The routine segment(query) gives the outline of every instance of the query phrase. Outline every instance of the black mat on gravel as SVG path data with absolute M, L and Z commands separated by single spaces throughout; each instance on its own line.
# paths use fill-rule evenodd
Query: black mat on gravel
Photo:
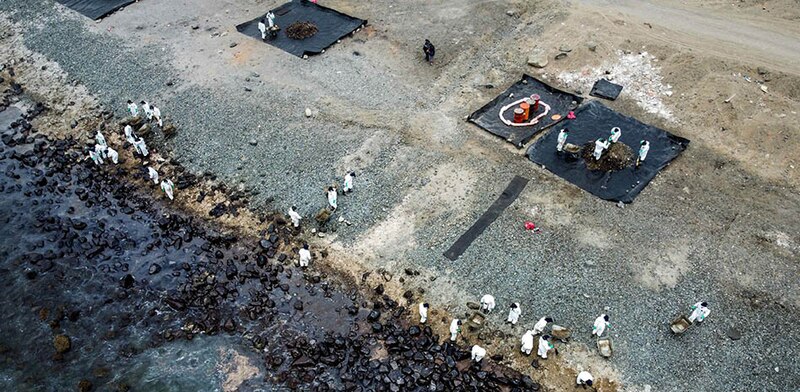
M 515 176 L 504 191 L 483 215 L 462 235 L 456 241 L 443 255 L 452 261 L 457 260 L 478 236 L 499 217 L 502 212 L 518 197 L 527 184 L 529 180 L 520 176 Z
M 552 87 L 528 75 L 523 75 L 522 79 L 513 85 L 487 104 L 470 115 L 469 120 L 489 132 L 502 138 L 520 148 L 539 132 L 560 121 L 550 118 L 555 114 L 559 114 L 563 120 L 570 110 L 574 109 L 583 99 L 576 95 Z M 538 94 L 543 102 L 547 103 L 551 108 L 549 113 L 536 124 L 529 126 L 516 127 L 507 125 L 500 119 L 499 114 L 501 108 L 522 98 L 529 97 L 534 94 Z M 506 111 L 504 117 L 509 120 L 513 120 L 513 108 Z M 544 109 L 540 108 L 539 114 Z M 513 93 L 513 97 L 508 96 Z
M 615 100 L 619 95 L 623 88 L 623 86 L 613 83 L 605 79 L 599 79 L 593 86 L 590 95 L 601 98 L 611 100 Z
M 102 18 L 129 4 L 134 3 L 134 0 L 56 0 L 56 1 L 73 10 L 95 20 Z
M 642 123 L 637 120 L 614 111 L 596 101 L 591 101 L 576 110 L 576 119 L 569 120 L 557 129 L 553 128 L 529 148 L 527 155 L 531 161 L 544 166 L 548 170 L 584 190 L 602 199 L 630 203 L 646 186 L 653 178 L 688 146 L 689 140 L 674 135 L 661 129 Z M 588 170 L 583 159 L 566 152 L 558 153 L 556 149 L 558 135 L 562 126 L 568 128 L 569 132 L 567 143 L 582 146 L 599 138 L 607 138 L 612 127 L 618 127 L 622 130 L 619 142 L 627 145 L 631 148 L 634 161 L 638 153 L 641 139 L 650 141 L 650 149 L 645 161 L 636 169 L 633 164 L 621 170 L 610 172 Z
M 332 9 L 317 5 L 306 0 L 296 0 L 284 4 L 272 10 L 275 15 L 275 24 L 281 28 L 276 38 L 267 37 L 264 42 L 297 56 L 318 54 L 352 32 L 367 24 L 366 20 L 358 19 Z M 316 25 L 318 29 L 317 33 L 310 37 L 300 40 L 289 38 L 285 33 L 286 28 L 296 22 L 310 22 Z M 258 21 L 264 17 L 260 15 L 259 17 L 237 26 L 237 30 L 243 34 L 261 40 L 261 34 L 258 28 Z

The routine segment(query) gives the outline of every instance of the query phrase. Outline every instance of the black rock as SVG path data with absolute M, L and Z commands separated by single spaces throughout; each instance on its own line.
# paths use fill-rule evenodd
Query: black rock
M 380 318 L 381 314 L 381 312 L 377 310 L 373 310 L 368 314 L 367 319 L 368 321 L 372 322 L 376 321 Z
M 151 276 L 160 272 L 162 268 L 159 264 L 155 263 L 151 265 L 148 272 Z
M 135 282 L 135 278 L 130 274 L 126 274 L 123 278 L 120 279 L 120 283 L 122 287 L 127 289 L 133 287 L 133 286 Z

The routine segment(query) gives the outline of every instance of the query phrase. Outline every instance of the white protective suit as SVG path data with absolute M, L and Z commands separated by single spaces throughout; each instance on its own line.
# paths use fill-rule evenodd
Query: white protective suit
M 267 26 L 261 21 L 259 21 L 258 24 L 258 29 L 261 33 L 262 40 L 265 40 L 266 38 L 266 34 Z
M 337 201 L 337 196 L 338 196 L 335 188 L 333 189 L 328 191 L 327 194 L 327 199 L 330 206 L 335 210 L 338 206 Z
M 419 305 L 420 323 L 426 323 L 428 314 L 428 308 L 424 306 L 424 303 L 420 303 Z
M 170 179 L 166 179 L 161 182 L 161 188 L 166 194 L 169 198 L 171 200 L 173 200 L 173 195 L 174 185 Z
M 487 353 L 485 349 L 475 344 L 472 348 L 471 353 L 471 357 L 473 361 L 479 362 L 485 357 Z
M 102 133 L 98 130 L 95 136 L 96 142 L 98 144 L 105 147 L 107 144 L 106 140 Z
M 143 138 L 140 138 L 134 142 L 134 147 L 136 151 L 140 154 L 144 156 L 148 156 L 149 152 L 145 142 Z
M 600 139 L 595 141 L 595 148 L 593 154 L 595 160 L 599 160 L 602 156 L 603 152 L 608 148 L 610 144 L 608 140 L 604 140 Z
M 592 334 L 597 336 L 598 337 L 602 336 L 602 335 L 606 329 L 609 325 L 607 321 L 605 319 L 606 314 L 602 314 L 598 317 L 597 317 L 594 323 L 592 330 Z
M 132 116 L 137 117 L 139 112 L 138 107 L 135 103 L 132 102 L 127 105 L 129 111 L 131 115 Z
M 311 253 L 309 249 L 308 249 L 303 248 L 299 250 L 299 263 L 301 267 L 308 267 L 308 266 L 312 259 Z
M 101 156 L 97 153 L 93 151 L 89 151 L 89 156 L 96 165 L 101 165 L 103 164 L 103 160 Z
M 541 317 L 534 326 L 533 331 L 533 333 L 538 335 L 539 334 L 543 333 L 544 330 L 548 322 L 546 321 L 546 317 Z
M 103 145 L 97 144 L 96 144 L 94 149 L 96 154 L 100 155 L 101 157 L 105 159 L 107 156 L 107 151 L 108 147 Z
M 568 136 L 568 133 L 563 129 L 559 132 L 558 139 L 557 150 L 558 152 L 562 152 Z
M 480 301 L 481 305 L 481 308 L 487 312 L 491 312 L 496 306 L 495 299 L 492 295 L 487 294 L 482 297 Z
M 531 354 L 534 344 L 534 331 L 528 329 L 521 339 L 521 352 L 527 355 Z
M 453 319 L 453 321 L 451 322 L 449 330 L 451 335 L 451 341 L 456 341 L 457 336 L 460 331 L 460 325 L 457 323 L 461 320 L 457 319 Z
M 294 228 L 299 227 L 300 223 L 300 222 L 302 218 L 294 209 L 290 208 L 288 212 L 288 216 L 289 215 L 293 225 Z
M 586 385 L 587 381 L 592 381 L 593 383 L 593 378 L 591 374 L 589 372 L 585 371 L 581 371 L 578 375 L 576 380 L 576 384 L 579 385 Z
M 639 153 L 638 154 L 638 158 L 639 162 L 641 162 L 645 161 L 645 160 L 650 148 L 650 143 L 646 140 L 645 143 L 640 145 Z
M 153 115 L 153 112 L 151 107 L 150 104 L 145 101 L 142 105 L 142 109 L 144 112 L 147 119 L 147 120 L 151 120 Z
M 537 355 L 544 359 L 547 359 L 547 352 L 554 347 L 551 343 L 542 336 L 539 340 L 539 345 L 537 353 Z
M 693 311 L 689 317 L 689 319 L 693 324 L 695 321 L 700 322 L 704 321 L 706 317 L 710 314 L 710 310 L 706 307 L 702 306 L 702 302 L 698 302 L 689 308 Z
M 343 192 L 348 192 L 353 190 L 353 182 L 354 178 L 351 173 L 349 173 L 344 177 Z
M 270 29 L 274 27 L 275 25 L 275 14 L 271 11 L 267 13 L 266 18 L 268 26 Z
M 516 307 L 510 308 L 508 316 L 507 321 L 514 325 L 518 322 L 519 318 L 521 315 L 521 308 L 519 304 L 520 303 L 515 303 Z
M 130 125 L 126 125 L 124 128 L 124 133 L 126 141 L 127 141 L 131 144 L 135 144 L 136 140 L 136 138 L 134 134 L 133 129 Z
M 107 147 L 107 155 L 110 160 L 115 164 L 118 164 L 118 155 L 117 151 L 110 147 Z
M 617 143 L 619 139 L 621 136 L 621 132 L 620 128 L 616 127 L 612 128 L 611 133 L 608 139 L 611 143 Z
M 155 183 L 153 184 L 158 184 L 159 182 L 159 175 L 157 171 L 151 167 L 148 167 L 148 172 L 149 178 Z
M 163 123 L 162 121 L 160 109 L 154 106 L 152 108 L 152 112 L 153 116 L 156 120 L 161 128 L 162 126 L 163 128 Z

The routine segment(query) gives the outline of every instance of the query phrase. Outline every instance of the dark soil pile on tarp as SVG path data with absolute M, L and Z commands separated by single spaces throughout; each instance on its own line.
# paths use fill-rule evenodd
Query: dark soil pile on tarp
M 612 143 L 608 150 L 603 153 L 600 160 L 595 161 L 593 154 L 595 147 L 595 142 L 590 142 L 582 146 L 581 152 L 581 156 L 584 160 L 587 168 L 590 170 L 613 171 L 621 170 L 629 166 L 633 163 L 633 152 L 630 147 L 623 143 Z
M 286 33 L 288 37 L 293 39 L 300 40 L 308 38 L 316 34 L 318 30 L 317 26 L 310 22 L 306 21 L 304 22 L 297 22 L 293 23 L 286 28 Z

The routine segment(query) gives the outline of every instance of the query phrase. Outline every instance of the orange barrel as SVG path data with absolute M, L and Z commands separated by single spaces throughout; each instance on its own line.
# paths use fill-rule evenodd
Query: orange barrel
M 520 108 L 516 108 L 515 110 L 514 108 L 514 114 L 513 121 L 516 123 L 521 123 L 526 121 L 525 115 L 525 111 L 524 110 Z
M 532 108 L 533 113 L 535 113 L 538 111 L 539 107 L 540 96 L 538 94 L 534 94 L 529 98 L 533 101 Z
M 519 107 L 521 109 L 524 111 L 524 120 L 527 121 L 530 116 L 530 103 L 526 101 L 521 103 Z

